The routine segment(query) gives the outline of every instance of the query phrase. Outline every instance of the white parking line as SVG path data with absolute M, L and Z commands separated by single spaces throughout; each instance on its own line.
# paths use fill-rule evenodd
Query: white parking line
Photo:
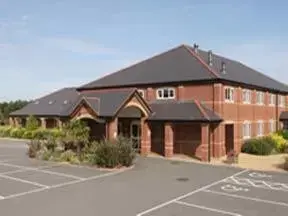
M 24 183 L 30 184 L 43 188 L 48 188 L 49 186 L 37 183 L 38 182 L 34 182 L 26 180 L 25 180 L 18 178 L 13 177 L 0 174 L 0 178 L 5 178 L 11 180 L 12 180 Z
M 288 207 L 288 203 L 279 202 L 268 200 L 261 199 L 257 198 L 248 197 L 239 195 L 233 194 L 222 192 L 215 191 L 211 190 L 204 190 L 201 192 L 211 193 L 219 195 L 231 197 L 236 198 L 247 200 L 251 200 L 253 201 L 265 203 L 270 204 L 283 206 Z
M 246 169 L 244 170 L 243 170 L 230 176 L 224 178 L 220 180 L 214 182 L 210 184 L 197 189 L 181 196 L 180 196 L 168 201 L 153 207 L 149 209 L 137 214 L 137 216 L 141 216 L 151 212 L 168 205 L 174 202 L 178 201 L 187 197 L 194 194 L 204 190 L 217 184 L 222 182 L 224 180 L 233 176 L 237 176 L 250 170 Z
M 0 196 L 0 200 L 4 199 L 4 197 L 2 196 Z
M 64 177 L 76 179 L 81 180 L 86 179 L 81 177 L 68 174 L 61 173 L 59 172 L 55 172 L 47 170 L 42 170 L 45 168 L 49 168 L 51 167 L 47 165 L 45 166 L 41 166 L 37 168 L 23 166 L 17 165 L 6 163 L 0 162 L 0 165 L 11 167 L 22 169 L 28 170 L 29 171 L 33 171 L 45 173 L 49 174 L 56 175 Z
M 79 183 L 89 181 L 98 179 L 110 176 L 116 175 L 123 172 L 127 171 L 129 169 L 123 169 L 125 170 L 114 171 L 116 172 L 111 172 L 100 175 L 90 177 L 85 179 L 77 180 L 72 181 L 55 185 L 50 186 L 46 188 L 41 188 L 33 190 L 27 191 L 29 192 L 24 192 L 16 194 L 14 194 L 4 197 L 5 201 L 6 199 L 10 199 L 26 195 L 31 194 L 48 190 L 55 188 L 59 188 L 62 187 Z
M 193 204 L 180 201 L 175 201 L 175 203 L 186 206 L 191 207 L 197 208 L 213 212 L 221 213 L 225 215 L 236 216 L 242 216 L 241 214 L 225 211 L 224 210 L 211 208 L 199 205 L 197 205 Z

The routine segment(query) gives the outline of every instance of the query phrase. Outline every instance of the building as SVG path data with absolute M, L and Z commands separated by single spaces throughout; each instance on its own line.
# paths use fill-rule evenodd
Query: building
M 70 119 L 82 119 L 88 122 L 91 129 L 91 136 L 97 139 L 104 138 L 113 139 L 120 133 L 133 139 L 136 147 L 145 155 L 154 152 L 170 158 L 173 154 L 183 154 L 198 158 L 204 161 L 209 161 L 211 157 L 221 157 L 233 150 L 239 152 L 244 139 L 265 135 L 282 128 L 288 118 L 287 103 L 288 86 L 277 81 L 239 62 L 214 54 L 211 50 L 207 52 L 199 49 L 197 45 L 192 46 L 182 45 L 114 73 L 108 75 L 78 88 L 65 88 L 37 100 L 23 108 L 11 114 L 10 122 L 15 125 L 24 124 L 28 115 L 35 115 L 43 127 L 55 127 Z

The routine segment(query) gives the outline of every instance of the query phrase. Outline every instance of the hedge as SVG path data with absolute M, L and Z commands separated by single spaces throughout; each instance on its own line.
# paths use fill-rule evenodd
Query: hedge
M 33 130 L 29 130 L 25 128 L 21 127 L 1 126 L 0 127 L 0 137 L 23 138 L 21 139 L 44 139 L 48 137 L 53 137 L 57 138 L 63 136 L 63 134 L 61 130 L 59 129 L 44 129 L 40 128 Z

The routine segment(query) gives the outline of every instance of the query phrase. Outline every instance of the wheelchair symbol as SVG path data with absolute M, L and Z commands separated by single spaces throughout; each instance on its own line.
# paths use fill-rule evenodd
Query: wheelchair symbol
M 247 188 L 238 187 L 233 185 L 228 184 L 223 186 L 222 185 L 221 189 L 228 192 L 241 192 L 239 191 L 247 192 L 250 190 Z

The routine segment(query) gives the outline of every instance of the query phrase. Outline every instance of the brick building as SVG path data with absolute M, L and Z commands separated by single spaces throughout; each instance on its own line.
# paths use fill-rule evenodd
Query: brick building
M 223 156 L 232 150 L 240 151 L 241 145 L 245 139 L 265 135 L 282 128 L 288 118 L 287 103 L 288 86 L 277 81 L 241 63 L 215 54 L 211 50 L 207 52 L 199 49 L 197 44 L 192 47 L 186 45 L 181 45 L 151 58 L 77 88 L 65 88 L 36 100 L 22 109 L 10 114 L 10 123 L 14 125 L 25 124 L 27 116 L 32 115 L 36 116 L 43 127 L 55 127 L 70 119 L 84 119 L 91 128 L 91 137 L 98 139 L 106 138 L 113 139 L 119 134 L 130 137 L 134 140 L 135 145 L 144 155 L 153 152 L 169 157 L 175 154 L 183 154 L 198 158 L 204 161 L 209 161 L 211 157 L 218 157 Z

